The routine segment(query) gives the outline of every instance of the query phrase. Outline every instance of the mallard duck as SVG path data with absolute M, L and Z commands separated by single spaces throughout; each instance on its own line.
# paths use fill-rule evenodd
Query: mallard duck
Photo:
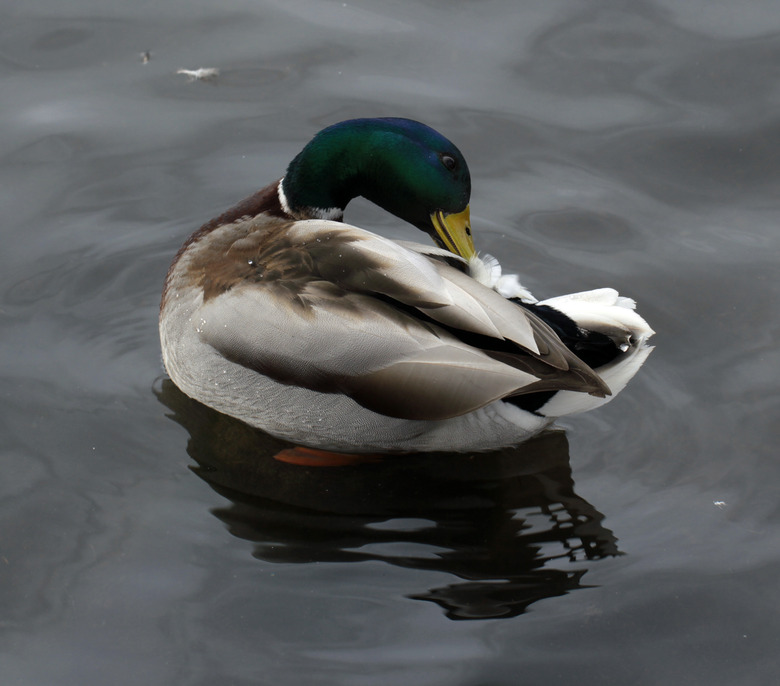
M 215 409 L 298 445 L 343 452 L 484 451 L 517 444 L 544 429 L 557 417 L 594 408 L 617 394 L 645 361 L 651 329 L 633 309 L 633 302 L 609 288 L 536 301 L 514 276 L 502 275 L 498 263 L 475 252 L 469 217 L 470 175 L 464 156 L 448 139 L 424 124 L 405 118 L 344 120 L 319 132 L 290 163 L 284 176 L 202 226 L 182 246 L 169 269 L 162 298 L 159 323 L 164 365 L 173 382 L 187 395 Z M 430 235 L 434 245 L 395 241 L 342 222 L 345 206 L 359 195 Z

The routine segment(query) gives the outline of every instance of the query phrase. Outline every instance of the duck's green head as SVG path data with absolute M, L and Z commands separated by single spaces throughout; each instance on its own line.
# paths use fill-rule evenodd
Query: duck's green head
M 441 246 L 467 259 L 475 254 L 469 219 L 470 175 L 465 159 L 455 145 L 433 129 L 417 121 L 399 118 L 350 119 L 322 130 L 291 162 L 282 183 L 284 197 L 293 215 L 307 217 L 338 217 L 352 198 L 362 196 L 427 233 Z

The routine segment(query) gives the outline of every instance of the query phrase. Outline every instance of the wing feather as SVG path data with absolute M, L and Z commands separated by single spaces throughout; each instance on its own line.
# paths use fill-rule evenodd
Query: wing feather
M 544 322 L 435 256 L 430 257 L 360 229 L 333 222 L 314 220 L 284 224 L 278 235 L 257 242 L 263 250 L 249 256 L 253 271 L 205 300 L 193 321 L 201 338 L 229 360 L 282 383 L 297 385 L 321 392 L 346 394 L 363 406 L 386 415 L 412 419 L 442 419 L 467 413 L 503 397 L 544 388 L 582 391 L 602 396 L 610 393 L 599 377 L 567 350 Z M 229 249 L 220 256 L 221 261 L 236 259 L 248 263 L 244 248 L 233 256 Z

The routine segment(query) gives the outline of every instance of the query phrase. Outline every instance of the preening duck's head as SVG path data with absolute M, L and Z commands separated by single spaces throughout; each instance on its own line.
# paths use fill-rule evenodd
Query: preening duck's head
M 302 217 L 339 217 L 352 198 L 362 196 L 427 233 L 441 246 L 467 259 L 475 255 L 469 219 L 470 176 L 467 164 L 457 147 L 435 130 L 417 121 L 399 118 L 350 119 L 331 126 L 319 132 L 291 162 L 282 183 L 284 196 L 293 214 Z

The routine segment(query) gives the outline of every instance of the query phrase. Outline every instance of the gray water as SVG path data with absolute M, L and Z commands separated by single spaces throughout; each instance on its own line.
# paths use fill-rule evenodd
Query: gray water
M 771 684 L 780 668 L 779 524 L 780 312 L 780 7 L 770 0 L 540 1 L 331 2 L 324 0 L 25 1 L 0 6 L 0 208 L 0 669 L 3 685 L 334 684 L 500 686 L 519 684 Z M 275 462 L 276 442 L 188 400 L 163 376 L 156 327 L 159 294 L 168 264 L 184 238 L 200 224 L 283 173 L 286 164 L 317 129 L 346 117 L 410 116 L 438 128 L 464 151 L 473 175 L 472 217 L 478 249 L 495 254 L 539 297 L 609 285 L 634 298 L 657 333 L 655 353 L 627 390 L 611 404 L 515 450 L 493 455 L 432 455 L 349 468 L 307 469 Z M 357 202 L 346 218 L 395 238 L 419 237 L 370 205 Z M 177 69 L 220 68 L 216 80 L 188 82 Z

